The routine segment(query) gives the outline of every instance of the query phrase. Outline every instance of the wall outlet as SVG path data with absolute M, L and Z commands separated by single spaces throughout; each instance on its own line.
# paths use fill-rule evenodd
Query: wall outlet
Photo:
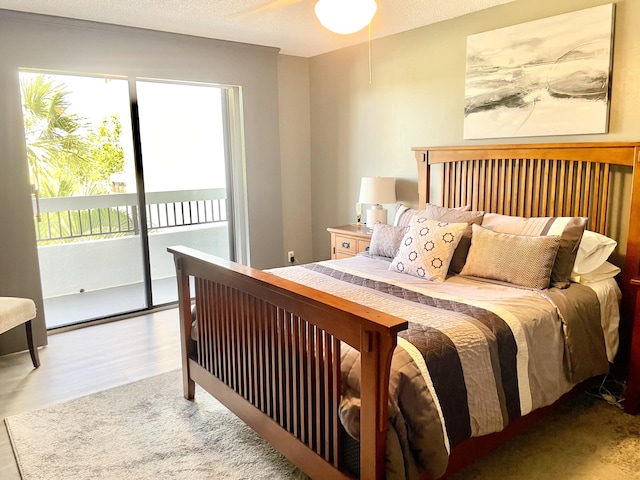
M 288 252 L 288 259 L 289 263 L 293 263 L 295 258 L 294 251 L 292 250 Z

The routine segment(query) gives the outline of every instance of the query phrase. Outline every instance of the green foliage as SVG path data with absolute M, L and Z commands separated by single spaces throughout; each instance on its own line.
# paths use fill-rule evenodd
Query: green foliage
M 50 197 L 110 193 L 110 175 L 124 171 L 124 152 L 120 144 L 122 127 L 117 114 L 106 118 L 97 126 L 90 125 L 87 120 L 76 114 L 69 111 L 70 104 L 68 98 L 70 93 L 65 84 L 43 74 L 21 76 L 21 88 L 27 153 L 32 179 L 41 197 Z
M 85 179 L 96 183 L 108 181 L 113 174 L 123 172 L 124 170 L 124 152 L 119 142 L 122 129 L 121 124 L 117 115 L 114 114 L 109 117 L 102 120 L 101 124 L 97 128 L 90 132 L 87 138 L 89 143 L 89 155 L 92 160 L 92 168 L 87 172 L 83 171 L 77 173 L 84 176 Z
M 39 234 L 38 238 L 45 239 L 50 238 L 55 240 L 41 240 L 38 245 L 44 245 L 60 243 L 60 239 L 66 243 L 77 241 L 86 241 L 89 237 L 96 239 L 119 237 L 132 234 L 135 228 L 134 221 L 135 215 L 130 214 L 125 208 L 104 208 L 88 210 L 62 212 L 60 215 L 56 212 L 43 214 L 40 220 L 35 219 L 35 228 Z
M 104 118 L 99 125 L 90 125 L 86 119 L 70 111 L 69 92 L 66 85 L 46 75 L 21 75 L 20 83 L 21 87 L 27 156 L 32 181 L 40 197 L 61 197 L 108 194 L 111 190 L 110 179 L 113 174 L 124 172 L 124 151 L 120 144 L 122 127 L 117 114 Z M 47 214 L 36 220 L 36 229 L 39 233 L 38 238 L 76 238 L 91 235 L 95 238 L 104 238 L 103 232 L 118 232 L 115 236 L 126 235 L 132 224 L 132 218 L 127 211 L 111 208 Z

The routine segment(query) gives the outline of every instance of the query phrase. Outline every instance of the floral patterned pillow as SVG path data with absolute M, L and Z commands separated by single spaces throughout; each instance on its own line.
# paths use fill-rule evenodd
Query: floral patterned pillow
M 391 263 L 389 270 L 404 273 L 428 280 L 443 281 L 446 277 L 450 262 L 454 252 L 467 226 L 467 223 L 449 223 L 416 216 L 411 219 L 409 227 L 402 240 L 398 254 Z

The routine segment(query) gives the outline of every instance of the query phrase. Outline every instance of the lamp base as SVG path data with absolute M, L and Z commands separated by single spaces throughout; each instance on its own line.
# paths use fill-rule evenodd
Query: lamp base
M 369 229 L 373 229 L 373 226 L 378 222 L 385 224 L 387 223 L 387 210 L 381 207 L 372 207 L 367 210 L 367 220 L 366 225 Z

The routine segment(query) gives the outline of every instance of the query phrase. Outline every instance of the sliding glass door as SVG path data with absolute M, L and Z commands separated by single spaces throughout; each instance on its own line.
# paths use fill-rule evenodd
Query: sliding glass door
M 227 168 L 223 104 L 225 90 L 217 86 L 169 83 L 153 81 L 137 81 L 136 85 L 148 234 L 151 291 L 154 304 L 161 304 L 178 300 L 173 257 L 167 253 L 167 246 L 186 245 L 227 259 L 232 257 L 230 197 L 227 190 Z
M 143 285 L 143 268 L 136 184 L 124 185 L 121 180 L 133 169 L 132 131 L 130 118 L 128 81 L 121 78 L 95 77 L 22 71 L 20 76 L 27 155 L 33 200 L 35 225 L 46 321 L 49 328 L 141 309 L 147 307 Z
M 32 188 L 35 225 L 47 328 L 53 328 L 145 309 L 175 301 L 177 297 L 174 264 L 166 246 L 181 244 L 227 258 L 234 258 L 232 196 L 229 186 L 229 146 L 235 141 L 229 137 L 228 92 L 224 87 L 31 71 L 20 71 L 27 154 Z

